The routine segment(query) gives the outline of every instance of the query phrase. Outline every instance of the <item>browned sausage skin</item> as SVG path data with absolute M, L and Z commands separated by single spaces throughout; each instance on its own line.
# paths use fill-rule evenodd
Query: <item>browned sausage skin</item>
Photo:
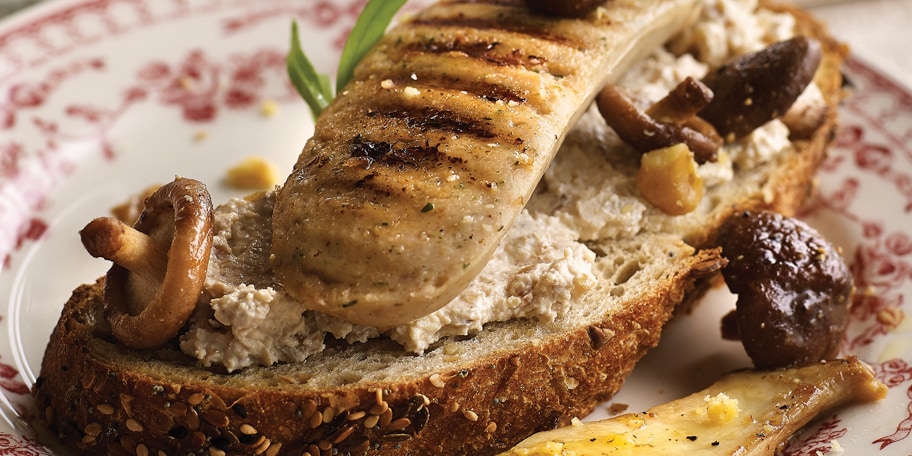
M 527 3 L 532 10 L 540 14 L 550 14 L 568 17 L 582 17 L 590 13 L 603 4 L 607 0 L 527 0 Z
M 563 19 L 538 16 L 520 4 L 446 2 L 433 6 L 388 33 L 356 69 L 354 79 L 321 116 L 291 175 L 278 194 L 274 216 L 273 267 L 286 292 L 310 308 L 334 314 L 350 321 L 384 328 L 412 320 L 445 305 L 478 273 L 525 204 L 568 129 L 603 84 L 617 77 L 628 63 L 643 56 L 693 20 L 699 8 L 694 0 L 609 2 L 601 14 L 583 19 Z

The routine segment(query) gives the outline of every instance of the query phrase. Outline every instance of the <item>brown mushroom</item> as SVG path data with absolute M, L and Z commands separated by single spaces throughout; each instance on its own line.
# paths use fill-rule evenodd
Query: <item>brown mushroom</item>
M 848 323 L 848 309 L 853 286 L 851 273 L 835 247 L 824 239 L 816 230 L 799 220 L 768 211 L 743 211 L 729 218 L 720 230 L 719 243 L 723 255 L 730 263 L 721 271 L 729 289 L 737 295 L 736 310 L 722 320 L 723 337 L 739 339 L 757 368 L 774 368 L 804 364 L 836 356 Z
M 687 77 L 673 89 L 663 98 L 647 109 L 646 114 L 662 123 L 682 124 L 694 118 L 700 110 L 704 109 L 713 100 L 713 92 L 704 84 L 691 77 Z
M 639 152 L 643 153 L 683 143 L 692 151 L 698 163 L 714 161 L 722 140 L 712 127 L 694 115 L 709 104 L 714 95 L 703 84 L 692 78 L 688 78 L 683 81 L 664 98 L 645 111 L 640 110 L 628 96 L 618 86 L 606 85 L 597 97 L 597 105 L 607 124 L 612 127 L 621 139 Z
M 758 52 L 742 56 L 710 73 L 703 81 L 714 93 L 713 101 L 700 112 L 700 116 L 710 122 L 726 140 L 733 140 L 744 136 L 773 119 L 777 118 L 785 113 L 812 80 L 822 58 L 821 44 L 811 38 L 801 36 L 774 44 Z
M 210 196 L 205 186 L 196 180 L 179 178 L 161 187 L 145 200 L 145 208 L 133 228 L 112 217 L 99 218 L 90 222 L 80 233 L 83 245 L 91 255 L 115 262 L 107 273 L 104 294 L 105 314 L 118 341 L 131 348 L 142 349 L 160 346 L 177 335 L 195 308 L 206 275 L 213 236 L 213 210 Z
M 583 17 L 593 11 L 599 6 L 604 4 L 606 0 L 527 0 L 528 7 L 538 13 L 568 17 Z

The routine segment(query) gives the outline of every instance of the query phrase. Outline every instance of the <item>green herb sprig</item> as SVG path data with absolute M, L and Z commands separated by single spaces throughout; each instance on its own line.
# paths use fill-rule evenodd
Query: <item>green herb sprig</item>
M 340 92 L 352 78 L 355 67 L 383 35 L 397 12 L 405 4 L 406 0 L 369 0 L 356 21 L 343 48 L 337 72 L 335 93 Z M 318 118 L 322 111 L 335 96 L 328 75 L 318 73 L 300 46 L 297 23 L 292 20 L 291 35 L 291 46 L 286 58 L 286 66 L 291 82 L 310 108 L 314 118 Z
M 296 21 L 292 21 L 291 36 L 291 46 L 286 58 L 286 66 L 291 82 L 310 108 L 315 120 L 333 98 L 329 77 L 324 74 L 319 74 L 304 53 L 300 45 L 297 25 Z

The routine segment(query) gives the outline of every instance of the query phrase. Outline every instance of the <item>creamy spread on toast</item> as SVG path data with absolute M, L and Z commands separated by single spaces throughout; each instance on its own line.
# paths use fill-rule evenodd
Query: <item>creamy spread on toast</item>
M 713 209 L 713 199 L 706 196 L 694 212 L 673 217 L 651 206 L 638 194 L 635 178 L 639 158 L 621 141 L 593 107 L 583 115 L 546 171 L 539 187 L 488 263 L 462 293 L 444 307 L 417 320 L 382 331 L 311 310 L 304 310 L 284 292 L 270 270 L 271 216 L 276 194 L 270 192 L 246 199 L 232 200 L 216 209 L 214 244 L 202 301 L 188 331 L 180 339 L 181 349 L 205 365 L 220 364 L 232 371 L 251 365 L 301 361 L 323 349 L 326 335 L 353 343 L 382 336 L 391 338 L 411 352 L 422 353 L 443 337 L 473 335 L 489 322 L 526 318 L 547 322 L 559 321 L 571 306 L 596 285 L 595 268 L 596 253 L 586 242 L 630 238 L 644 232 L 667 232 L 688 239 L 687 219 L 706 217 Z M 655 102 L 686 77 L 702 78 L 712 66 L 733 56 L 757 50 L 794 35 L 794 17 L 757 9 L 756 1 L 706 0 L 701 17 L 695 26 L 630 69 L 618 83 L 643 101 Z M 775 119 L 745 137 L 724 145 L 717 161 L 704 163 L 697 169 L 709 192 L 722 190 L 740 171 L 768 163 L 792 147 L 787 126 Z M 803 96 L 804 102 L 824 104 L 819 91 L 811 84 Z

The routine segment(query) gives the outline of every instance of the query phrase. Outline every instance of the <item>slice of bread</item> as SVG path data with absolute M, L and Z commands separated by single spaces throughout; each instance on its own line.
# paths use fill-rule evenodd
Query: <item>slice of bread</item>
M 560 426 L 586 414 L 617 391 L 638 360 L 658 342 L 663 327 L 681 304 L 693 300 L 712 280 L 722 261 L 718 250 L 711 247 L 718 227 L 727 216 L 740 209 L 768 208 L 792 215 L 812 188 L 813 175 L 834 135 L 837 105 L 842 95 L 840 68 L 846 49 L 827 35 L 825 29 L 802 11 L 790 10 L 797 19 L 799 33 L 819 39 L 826 55 L 815 79 L 830 109 L 825 121 L 808 140 L 794 141 L 794 148 L 771 162 L 738 172 L 734 180 L 710 191 L 699 210 L 678 219 L 651 214 L 658 227 L 629 236 L 601 238 L 586 243 L 598 256 L 595 271 L 599 284 L 567 313 L 551 323 L 523 320 L 489 324 L 477 336 L 444 339 L 421 355 L 405 352 L 398 344 L 383 338 L 353 345 L 327 340 L 327 350 L 300 363 L 248 368 L 229 374 L 218 368 L 205 369 L 173 345 L 150 351 L 134 351 L 117 344 L 103 315 L 103 280 L 76 288 L 52 334 L 33 393 L 39 415 L 65 444 L 87 454 L 311 454 L 382 454 L 386 455 L 491 454 L 504 450 L 534 432 Z M 616 172 L 631 173 L 621 165 Z

